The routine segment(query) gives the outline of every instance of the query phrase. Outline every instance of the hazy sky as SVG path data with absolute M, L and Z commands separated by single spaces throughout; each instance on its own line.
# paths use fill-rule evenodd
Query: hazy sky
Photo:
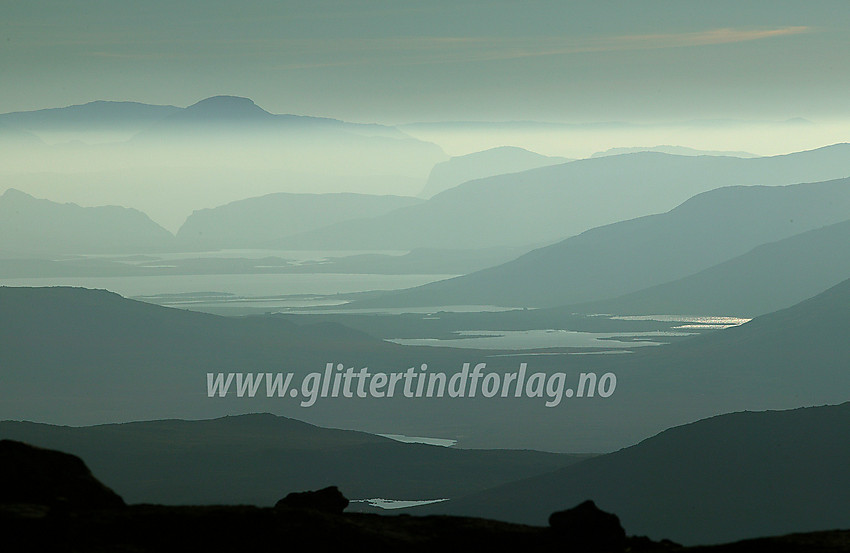
M 695 1 L 443 1 L 315 0 L 310 2 L 206 0 L 201 1 L 1 0 L 0 11 L 0 112 L 60 106 L 99 99 L 128 100 L 184 106 L 214 94 L 246 95 L 271 112 L 309 114 L 391 123 L 446 119 L 587 121 L 616 120 L 643 121 L 700 118 L 824 119 L 850 116 L 850 2 L 844 0 L 805 2 L 727 0 Z

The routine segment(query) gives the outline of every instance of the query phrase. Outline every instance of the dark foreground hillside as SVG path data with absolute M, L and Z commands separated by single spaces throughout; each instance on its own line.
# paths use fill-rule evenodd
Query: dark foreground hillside
M 668 541 L 654 542 L 642 537 L 627 537 L 616 516 L 599 510 L 590 501 L 551 516 L 549 527 L 528 526 L 474 518 L 439 516 L 415 517 L 405 515 L 395 516 L 341 512 L 349 502 L 334 488 L 313 493 L 289 494 L 273 508 L 246 506 L 169 507 L 154 505 L 126 506 L 119 497 L 95 479 L 78 457 L 58 452 L 4 439 L 0 444 L 0 527 L 4 551 L 208 551 L 334 550 L 339 549 L 379 551 L 454 551 L 489 548 L 525 551 L 691 551 Z M 731 551 L 821 552 L 846 551 L 850 538 L 850 532 L 837 531 L 752 541 L 697 550 L 718 552 Z
M 262 508 L 245 506 L 181 507 L 138 505 L 119 510 L 72 512 L 56 516 L 34 508 L 29 510 L 0 507 L 0 528 L 9 551 L 126 551 L 149 552 L 205 551 L 261 551 L 330 550 L 343 549 L 357 551 L 466 551 L 490 548 L 520 551 L 617 551 L 610 549 L 582 549 L 570 547 L 570 538 L 548 528 L 519 525 L 483 519 L 441 516 L 415 517 L 403 515 L 391 516 L 358 513 L 330 514 L 307 510 Z M 730 553 L 834 553 L 850 551 L 850 532 L 837 530 L 759 539 L 707 547 L 681 548 L 670 542 L 659 543 L 638 537 L 627 538 L 625 548 L 618 551 Z
M 670 429 L 633 446 L 549 473 L 510 483 L 454 500 L 415 508 L 421 513 L 480 516 L 519 523 L 543 524 L 551 512 L 592 497 L 602 509 L 617 513 L 626 529 L 656 539 L 667 538 L 689 545 L 721 543 L 783 533 L 823 531 L 850 526 L 850 439 L 850 402 L 839 405 L 776 411 L 729 413 Z
M 339 486 L 350 499 L 373 498 L 398 499 L 430 499 L 459 497 L 522 478 L 547 473 L 580 461 L 587 456 L 548 453 L 528 450 L 498 450 L 464 449 L 416 443 L 404 443 L 369 433 L 318 427 L 297 420 L 266 414 L 252 414 L 197 421 L 165 420 L 77 427 L 0 420 L 0 437 L 80 455 L 103 482 L 117 490 L 127 502 L 181 505 L 242 504 L 273 506 L 283 490 Z

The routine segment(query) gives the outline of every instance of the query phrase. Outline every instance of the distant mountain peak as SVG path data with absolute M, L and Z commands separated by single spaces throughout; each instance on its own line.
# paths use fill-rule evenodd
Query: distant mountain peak
M 221 95 L 204 99 L 188 107 L 184 111 L 185 114 L 189 114 L 220 118 L 233 119 L 264 117 L 272 115 L 258 106 L 249 98 L 235 96 Z
M 34 199 L 32 196 L 24 192 L 14 188 L 8 188 L 1 196 L 0 194 L 0 199 L 8 200 Z
M 523 148 L 507 145 L 502 145 L 482 151 L 478 151 L 453 157 L 434 166 L 420 196 L 428 198 L 468 181 L 490 177 L 502 174 L 515 173 L 550 165 L 560 164 L 571 160 L 566 158 L 546 156 Z
M 497 146 L 483 151 L 487 152 L 491 151 L 502 152 L 512 151 L 513 152 L 526 152 L 531 154 L 540 155 L 527 149 L 515 146 L 507 145 L 503 145 L 501 146 Z M 478 153 L 483 153 L 481 152 L 475 152 Z
M 794 117 L 787 120 L 783 123 L 791 125 L 813 125 L 815 124 L 811 121 L 801 117 Z
M 658 145 L 650 147 L 616 147 L 603 151 L 592 154 L 591 158 L 640 153 L 659 153 L 671 155 L 688 156 L 699 156 L 703 155 L 718 156 L 725 156 L 745 158 L 750 158 L 759 157 L 758 155 L 743 151 L 701 150 L 683 146 L 671 145 Z
M 129 251 L 161 251 L 169 248 L 173 235 L 136 209 L 114 206 L 83 207 L 74 203 L 60 203 L 34 196 L 10 187 L 0 197 L 0 250 L 27 254 L 40 253 L 115 253 Z

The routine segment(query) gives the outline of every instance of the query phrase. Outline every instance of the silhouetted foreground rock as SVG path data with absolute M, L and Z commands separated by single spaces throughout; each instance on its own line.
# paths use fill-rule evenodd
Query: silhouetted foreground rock
M 328 550 L 434 552 L 481 550 L 538 551 L 658 552 L 690 551 L 670 542 L 654 542 L 646 538 L 627 538 L 616 516 L 599 510 L 591 501 L 551 516 L 551 529 L 476 518 L 449 516 L 394 516 L 342 512 L 348 501 L 335 486 L 318 491 L 290 494 L 273 508 L 246 506 L 193 506 L 125 505 L 120 497 L 97 481 L 78 457 L 6 440 L 0 442 L 0 543 L 5 551 L 26 552 L 60 551 L 93 552 L 133 551 L 139 553 L 201 551 L 205 553 L 241 551 Z M 762 551 L 775 553 L 834 552 L 850 550 L 850 532 L 832 532 L 765 539 L 704 549 L 713 553 Z
M 57 515 L 0 508 L 0 541 L 4 551 L 27 552 L 59 551 L 100 552 L 130 551 L 139 553 L 202 551 L 206 553 L 244 551 L 318 551 L 341 550 L 383 552 L 483 551 L 489 549 L 522 552 L 580 552 L 569 539 L 549 529 L 473 518 L 438 516 L 379 515 L 358 513 L 330 514 L 308 509 L 278 509 L 243 506 L 174 506 L 132 505 L 122 509 L 82 510 Z M 703 548 L 682 548 L 669 543 L 657 543 L 641 538 L 627 538 L 626 551 L 650 553 L 704 551 L 708 553 L 834 553 L 850 551 L 850 531 L 835 531 L 764 539 Z
M 588 500 L 571 509 L 553 513 L 549 518 L 549 523 L 553 531 L 564 538 L 575 549 L 587 551 L 622 551 L 626 545 L 626 534 L 620 523 L 619 519 L 616 515 L 600 510 L 593 501 Z
M 0 508 L 0 542 L 4 551 L 26 552 L 63 551 L 203 552 L 316 551 L 344 550 L 378 552 L 409 552 L 462 551 L 503 548 L 515 551 L 544 551 L 563 550 L 548 529 L 472 518 L 434 516 L 420 517 L 401 515 L 392 516 L 358 513 L 331 514 L 311 509 L 289 508 L 263 508 L 247 506 L 178 506 L 132 505 L 124 508 L 60 512 Z
M 289 493 L 286 497 L 280 500 L 276 503 L 275 508 L 287 507 L 294 508 L 311 509 L 328 513 L 342 513 L 349 504 L 349 500 L 340 492 L 336 486 L 331 486 L 317 491 L 297 492 Z
M 111 508 L 124 506 L 124 501 L 114 492 L 95 479 L 83 461 L 76 456 L 57 451 L 40 448 L 12 440 L 0 440 L 0 504 L 29 504 L 68 508 Z

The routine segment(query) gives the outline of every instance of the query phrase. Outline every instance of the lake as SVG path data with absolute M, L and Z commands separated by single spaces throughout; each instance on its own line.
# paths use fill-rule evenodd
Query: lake
M 454 333 L 457 338 L 451 339 L 418 338 L 406 339 L 393 339 L 389 341 L 402 345 L 451 347 L 481 349 L 527 349 L 550 348 L 630 348 L 663 344 L 668 342 L 663 338 L 690 336 L 691 332 L 667 332 L 663 331 L 606 333 L 596 332 L 585 332 L 557 329 L 541 330 L 503 331 L 471 330 L 459 331 Z

